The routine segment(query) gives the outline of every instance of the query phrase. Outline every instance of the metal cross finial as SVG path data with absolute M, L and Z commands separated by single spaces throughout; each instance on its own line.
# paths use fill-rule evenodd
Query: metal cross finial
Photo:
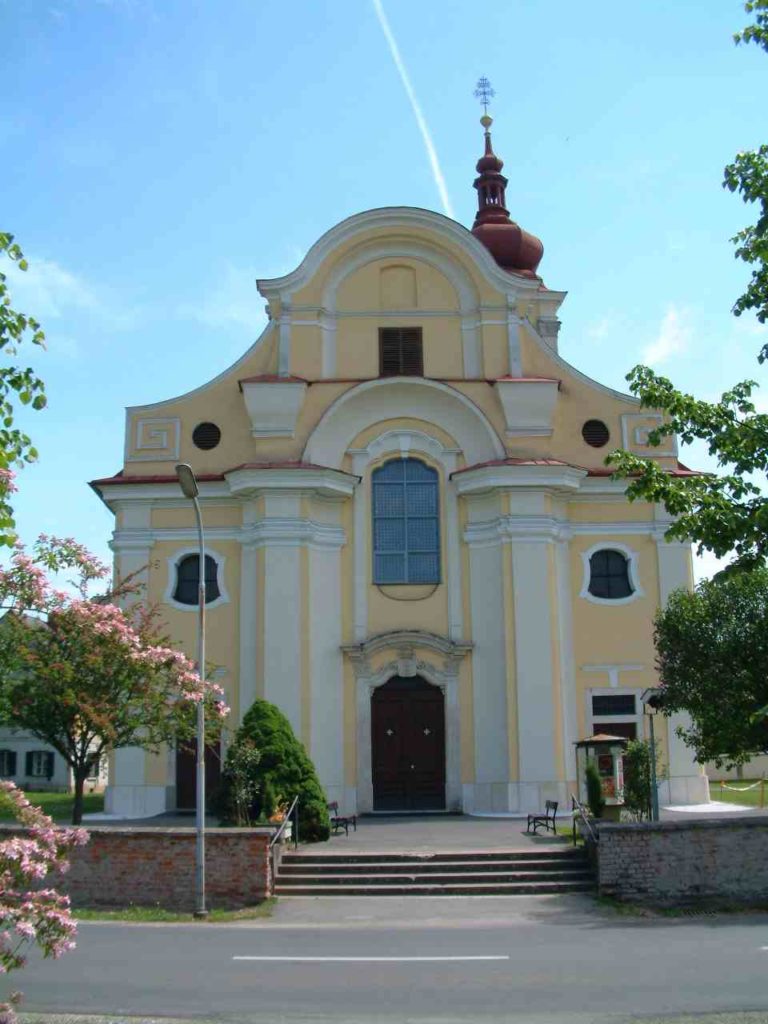
M 479 99 L 484 108 L 484 112 L 487 116 L 488 105 L 491 99 L 496 95 L 488 79 L 483 75 L 477 82 L 477 86 L 474 92 L 474 96 Z

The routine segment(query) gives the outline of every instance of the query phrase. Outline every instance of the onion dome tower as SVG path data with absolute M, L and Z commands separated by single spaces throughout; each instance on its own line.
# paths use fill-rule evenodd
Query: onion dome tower
M 487 113 L 487 103 L 494 94 L 487 79 L 481 78 L 474 94 L 480 98 L 486 111 L 479 121 L 484 128 L 485 152 L 476 165 L 478 176 L 473 183 L 478 195 L 478 211 L 471 231 L 490 252 L 499 266 L 509 272 L 532 278 L 537 278 L 537 269 L 543 255 L 543 245 L 540 239 L 526 231 L 510 218 L 506 205 L 505 190 L 509 180 L 502 174 L 503 162 L 493 151 L 490 129 L 494 120 Z

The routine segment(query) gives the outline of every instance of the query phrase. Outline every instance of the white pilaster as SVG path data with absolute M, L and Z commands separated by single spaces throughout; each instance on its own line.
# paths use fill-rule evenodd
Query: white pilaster
M 513 586 L 515 617 L 515 639 L 517 670 L 517 693 L 521 811 L 534 810 L 542 804 L 542 796 L 565 796 L 559 793 L 555 756 L 555 718 L 553 704 L 553 682 L 552 617 L 550 581 L 550 555 L 552 540 L 529 535 L 512 539 Z
M 513 310 L 509 310 L 507 317 L 508 355 L 508 375 L 514 377 L 519 377 L 523 376 L 520 339 L 520 328 L 521 322 L 520 318 Z
M 369 564 L 367 539 L 368 533 L 369 505 L 366 492 L 367 482 L 362 478 L 370 457 L 367 452 L 353 455 L 353 472 L 362 479 L 356 487 L 353 502 L 353 568 L 354 576 L 353 633 L 355 642 L 362 642 L 368 637 L 368 606 L 367 591 L 370 568 Z
M 341 619 L 341 551 L 340 547 L 309 550 L 310 595 L 309 600 L 309 663 L 311 694 L 310 713 L 311 733 L 310 754 L 329 799 L 338 801 L 342 809 L 352 810 L 345 807 L 344 780 L 343 679 Z
M 139 747 L 129 747 L 114 751 L 114 775 L 105 791 L 105 811 L 126 818 L 138 818 L 158 815 L 169 809 L 167 786 L 146 785 L 146 751 Z M 111 545 L 115 555 L 116 574 L 121 580 L 131 576 L 144 585 L 148 583 L 152 544 L 151 515 L 151 502 L 127 502 L 122 506 L 116 506 L 122 517 L 121 528 L 115 531 Z M 176 782 L 169 778 L 169 786 Z
M 264 639 L 264 697 L 278 706 L 286 714 L 296 735 L 301 737 L 301 572 L 299 543 L 288 526 L 300 518 L 300 496 L 283 494 L 265 496 L 265 522 L 272 520 L 278 525 L 265 548 Z
M 555 545 L 556 557 L 559 645 L 560 662 L 559 666 L 562 725 L 563 756 L 566 782 L 576 781 L 576 756 L 574 743 L 578 740 L 577 725 L 576 687 L 574 665 L 572 608 L 572 597 L 569 540 L 560 540 Z
M 256 545 L 244 543 L 241 548 L 241 585 L 239 617 L 240 648 L 239 655 L 239 717 L 238 726 L 257 696 L 256 671 L 257 646 L 256 641 L 258 616 L 262 613 L 258 606 L 257 553 Z
M 473 651 L 472 661 L 475 750 L 475 778 L 473 810 L 506 810 L 509 765 L 507 726 L 507 686 L 503 586 L 501 549 L 499 543 L 470 545 L 470 592 Z M 499 806 L 500 799 L 506 806 Z
M 290 374 L 291 352 L 291 314 L 290 307 L 286 304 L 284 299 L 284 305 L 279 318 L 278 351 L 278 372 L 280 376 L 286 376 Z
M 477 313 L 470 316 L 463 316 L 461 323 L 464 373 L 466 377 L 471 378 L 481 377 L 483 372 L 480 345 L 480 334 Z
M 319 320 L 322 336 L 321 364 L 322 368 L 322 377 L 327 378 L 332 378 L 337 374 L 336 316 L 326 313 L 321 313 Z

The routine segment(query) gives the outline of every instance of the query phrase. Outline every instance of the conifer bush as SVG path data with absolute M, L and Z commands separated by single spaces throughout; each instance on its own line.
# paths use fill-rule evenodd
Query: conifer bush
M 253 776 L 254 794 L 250 815 L 252 820 L 269 820 L 275 813 L 287 808 L 295 797 L 299 796 L 299 840 L 306 842 L 326 841 L 331 833 L 326 796 L 317 776 L 314 766 L 301 742 L 297 739 L 287 718 L 276 706 L 263 699 L 257 699 L 248 711 L 229 748 L 222 777 L 219 811 L 224 824 L 238 824 L 242 817 L 238 812 L 238 800 L 232 784 L 233 773 L 227 770 L 229 765 L 242 764 L 241 747 L 255 748 L 259 753 L 249 769 Z

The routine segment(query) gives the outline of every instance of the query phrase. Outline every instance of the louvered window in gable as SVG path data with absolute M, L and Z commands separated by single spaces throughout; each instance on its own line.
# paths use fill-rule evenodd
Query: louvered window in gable
M 379 332 L 380 371 L 381 377 L 405 375 L 423 376 L 422 332 L 421 328 L 381 328 Z

